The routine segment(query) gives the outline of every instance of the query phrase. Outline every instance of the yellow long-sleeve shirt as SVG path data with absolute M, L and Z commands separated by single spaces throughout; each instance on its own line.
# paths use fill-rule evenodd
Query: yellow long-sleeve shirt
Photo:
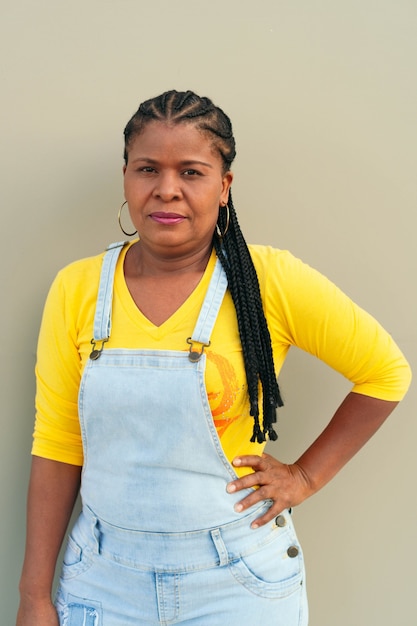
M 277 374 L 281 368 L 290 346 L 294 345 L 318 357 L 351 381 L 355 392 L 385 400 L 401 401 L 409 385 L 411 376 L 409 367 L 403 355 L 390 336 L 372 317 L 356 305 L 330 281 L 285 251 L 262 246 L 249 246 L 259 278 L 265 313 L 270 331 Z M 78 392 L 83 369 L 91 351 L 95 307 L 103 254 L 94 257 L 78 261 L 61 270 L 52 286 L 46 303 L 39 337 L 37 367 L 36 420 L 32 453 L 39 456 L 82 466 L 83 455 L 78 412 Z M 254 422 L 249 413 L 245 374 L 235 311 L 231 296 L 227 291 L 213 330 L 211 345 L 207 350 L 206 389 L 214 421 L 226 455 L 229 460 L 240 454 L 260 454 L 264 445 L 249 442 Z M 138 309 L 131 297 L 124 279 L 123 264 L 128 245 L 119 256 L 115 274 L 111 337 L 105 348 L 189 350 L 186 340 L 192 333 L 214 268 L 215 256 L 213 252 L 201 281 L 185 303 L 162 326 L 156 327 Z

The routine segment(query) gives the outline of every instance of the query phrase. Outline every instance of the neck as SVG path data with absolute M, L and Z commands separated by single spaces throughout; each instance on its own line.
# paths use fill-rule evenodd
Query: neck
M 147 247 L 142 241 L 137 241 L 129 250 L 126 256 L 125 271 L 136 276 L 150 276 L 183 274 L 189 272 L 204 272 L 212 252 L 212 245 L 206 246 L 201 249 L 190 252 L 182 255 L 178 255 L 164 251 L 161 253 Z

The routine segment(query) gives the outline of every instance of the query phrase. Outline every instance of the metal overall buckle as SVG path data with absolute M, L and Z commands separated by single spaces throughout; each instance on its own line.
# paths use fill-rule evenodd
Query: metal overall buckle
M 200 342 L 193 340 L 190 336 L 188 339 L 187 337 L 187 342 L 190 346 L 189 353 L 188 357 L 190 361 L 194 363 L 199 361 L 203 354 L 205 348 L 210 346 L 210 340 L 208 343 Z M 196 344 L 201 347 L 201 351 L 199 351 L 195 349 L 194 348 L 195 343 Z

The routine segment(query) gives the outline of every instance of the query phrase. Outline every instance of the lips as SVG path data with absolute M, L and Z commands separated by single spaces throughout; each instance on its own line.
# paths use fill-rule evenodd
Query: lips
M 161 224 L 170 225 L 177 224 L 187 219 L 182 215 L 174 213 L 166 212 L 155 212 L 151 213 L 149 217 L 153 220 Z

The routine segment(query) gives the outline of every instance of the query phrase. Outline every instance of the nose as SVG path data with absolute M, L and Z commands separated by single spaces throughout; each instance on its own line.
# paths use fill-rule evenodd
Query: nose
M 175 172 L 161 172 L 158 176 L 154 191 L 154 196 L 160 198 L 162 201 L 167 202 L 174 200 L 180 199 L 182 194 L 181 190 L 180 183 L 178 176 Z

